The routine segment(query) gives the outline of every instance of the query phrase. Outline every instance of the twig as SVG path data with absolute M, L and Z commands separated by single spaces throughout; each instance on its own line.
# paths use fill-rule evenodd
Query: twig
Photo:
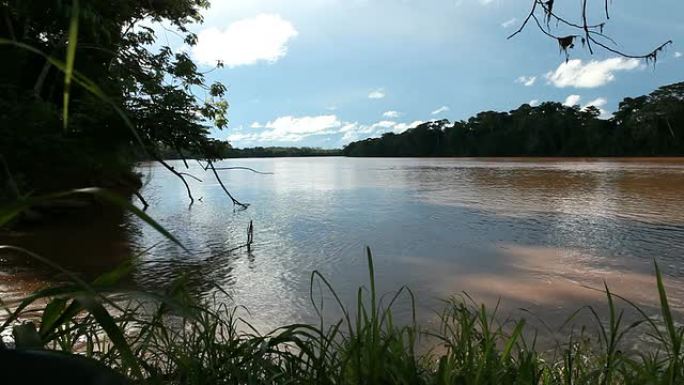
M 223 183 L 214 167 L 213 163 L 211 160 L 207 160 L 207 167 L 209 167 L 212 171 L 224 192 L 227 194 L 235 206 L 236 205 L 240 206 L 244 209 L 248 208 L 249 204 L 246 204 L 242 203 L 233 197 L 233 196 L 228 190 Z
M 251 219 L 247 230 L 247 246 L 248 252 L 251 252 L 251 246 L 253 242 L 253 222 Z
M 273 175 L 273 173 L 271 172 L 263 172 L 255 170 L 251 168 L 245 167 L 220 167 L 214 169 L 218 171 L 227 170 L 247 170 L 258 174 L 269 175 Z
M 582 43 L 586 45 L 591 55 L 594 54 L 593 44 L 610 52 L 626 58 L 650 60 L 656 61 L 659 53 L 667 46 L 673 44 L 672 40 L 668 40 L 646 54 L 630 54 L 615 48 L 609 46 L 596 39 L 600 37 L 608 40 L 613 44 L 617 46 L 616 42 L 611 38 L 603 33 L 603 29 L 610 18 L 608 0 L 604 0 L 605 21 L 597 24 L 589 24 L 587 8 L 588 0 L 582 0 L 582 9 L 581 13 L 582 23 L 580 24 L 572 22 L 554 12 L 553 7 L 554 0 L 533 0 L 532 8 L 518 29 L 507 37 L 510 39 L 521 33 L 528 26 L 530 19 L 534 20 L 540 31 L 549 37 L 557 40 L 562 50 L 567 52 L 567 48 L 572 48 L 573 41 L 581 35 L 573 34 L 566 36 L 558 36 L 552 33 L 549 21 L 553 20 L 566 26 L 572 28 L 577 29 L 582 31 Z M 539 20 L 536 14 L 539 5 L 541 7 L 547 21 L 546 29 Z
M 194 204 L 194 199 L 189 185 L 186 180 L 183 174 L 175 170 L 175 168 L 169 165 L 154 152 L 149 150 L 149 154 L 158 162 L 163 165 L 166 169 L 170 171 L 175 175 L 180 178 L 186 188 L 187 194 L 190 200 L 190 205 Z
M 143 205 L 143 211 L 146 211 L 149 206 L 147 202 L 144 198 L 140 193 L 140 192 L 136 190 L 134 194 L 136 195 L 136 196 L 140 201 Z
M 199 178 L 189 173 L 183 172 L 179 172 L 180 175 L 186 176 L 191 178 L 201 183 L 203 182 L 202 179 Z

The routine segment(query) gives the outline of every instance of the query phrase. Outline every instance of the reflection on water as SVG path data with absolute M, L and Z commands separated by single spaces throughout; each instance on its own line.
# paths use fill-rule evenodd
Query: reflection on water
M 561 315 L 581 304 L 600 300 L 600 294 L 590 288 L 600 288 L 604 279 L 619 293 L 646 304 L 655 304 L 655 286 L 652 276 L 652 258 L 656 258 L 667 274 L 674 305 L 682 309 L 684 296 L 678 285 L 684 278 L 684 207 L 681 192 L 684 188 L 684 160 L 436 159 L 277 158 L 229 160 L 224 165 L 251 167 L 274 175 L 258 175 L 243 170 L 221 171 L 226 184 L 241 201 L 252 203 L 248 210 L 237 212 L 210 174 L 194 164 L 189 171 L 204 182 L 189 181 L 199 202 L 188 208 L 183 186 L 174 176 L 152 163 L 140 167 L 149 177 L 143 193 L 151 204 L 148 213 L 169 229 L 193 252 L 188 255 L 132 216 L 127 218 L 122 229 L 128 240 L 96 238 L 102 250 L 122 256 L 131 252 L 120 245 L 129 243 L 134 252 L 160 243 L 137 261 L 132 284 L 153 288 L 168 286 L 175 278 L 184 277 L 197 293 L 214 293 L 217 285 L 250 310 L 257 325 L 268 327 L 296 321 L 311 321 L 309 274 L 316 268 L 329 278 L 347 303 L 353 301 L 357 285 L 367 282 L 363 245 L 373 248 L 380 291 L 395 290 L 405 284 L 414 289 L 422 308 L 435 308 L 437 300 L 465 290 L 478 299 L 492 303 L 501 297 L 511 309 L 520 306 Z M 254 251 L 227 251 L 245 241 L 248 221 L 255 223 Z M 54 251 L 49 243 L 46 254 Z

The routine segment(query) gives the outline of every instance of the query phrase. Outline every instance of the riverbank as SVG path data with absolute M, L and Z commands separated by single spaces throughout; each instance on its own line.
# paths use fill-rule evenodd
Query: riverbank
M 272 384 L 530 384 L 539 385 L 584 384 L 631 385 L 650 383 L 676 385 L 684 378 L 684 363 L 681 349 L 683 328 L 677 324 L 670 311 L 661 275 L 657 272 L 654 290 L 658 291 L 661 303 L 660 314 L 651 316 L 606 289 L 605 296 L 609 316 L 604 320 L 597 315 L 594 324 L 567 328 L 563 339 L 551 350 L 540 349 L 536 343 L 536 332 L 527 330 L 525 319 L 501 321 L 496 309 L 488 309 L 466 298 L 446 300 L 437 328 L 425 328 L 415 322 L 394 323 L 393 310 L 400 302 L 414 304 L 418 300 L 405 288 L 386 298 L 377 294 L 372 258 L 368 250 L 369 282 L 359 293 L 354 308 L 343 308 L 339 322 L 324 324 L 323 310 L 312 297 L 312 311 L 320 315 L 320 324 L 289 324 L 262 335 L 245 324 L 243 310 L 196 299 L 185 292 L 181 285 L 163 295 L 147 295 L 143 301 L 126 302 L 124 298 L 107 296 L 109 286 L 123 275 L 121 270 L 102 276 L 90 285 L 80 282 L 49 291 L 40 291 L 21 305 L 48 304 L 39 306 L 40 319 L 35 318 L 35 308 L 26 316 L 18 309 L 0 329 L 0 335 L 21 320 L 32 320 L 38 324 L 26 323 L 16 330 L 11 345 L 18 349 L 45 348 L 87 356 L 136 381 L 153 384 L 206 384 L 229 383 Z M 326 278 L 315 271 L 311 278 L 329 295 L 337 299 L 335 291 Z M 623 320 L 623 307 L 637 311 L 641 317 L 636 323 Z M 633 345 L 635 337 L 645 345 Z

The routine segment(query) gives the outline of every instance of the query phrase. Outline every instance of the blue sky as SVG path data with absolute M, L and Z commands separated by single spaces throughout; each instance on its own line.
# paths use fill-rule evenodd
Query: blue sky
M 229 87 L 229 128 L 212 131 L 215 137 L 229 140 L 237 147 L 262 145 L 340 147 L 350 141 L 378 135 L 388 131 L 400 132 L 422 121 L 446 118 L 453 120 L 465 119 L 482 110 L 510 110 L 522 104 L 549 100 L 600 107 L 607 118 L 623 97 L 645 94 L 662 85 L 684 80 L 684 4 L 681 0 L 613 1 L 610 21 L 604 31 L 617 40 L 624 52 L 643 53 L 671 38 L 674 42 L 660 57 L 655 70 L 642 61 L 628 60 L 603 51 L 591 55 L 579 46 L 571 52 L 571 61 L 566 63 L 555 42 L 531 27 L 510 41 L 505 38 L 519 26 L 529 10 L 532 0 L 213 0 L 211 9 L 205 12 L 205 23 L 192 29 L 199 34 L 199 44 L 190 50 L 191 56 L 208 69 L 220 58 L 226 67 L 210 73 L 209 80 L 220 80 Z M 557 1 L 557 11 L 577 21 L 580 1 Z M 602 0 L 593 0 L 598 8 L 594 15 L 601 16 Z

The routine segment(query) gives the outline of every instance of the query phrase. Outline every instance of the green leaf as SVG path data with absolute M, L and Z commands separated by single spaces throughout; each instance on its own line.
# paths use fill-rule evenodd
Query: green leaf
M 502 360 L 505 361 L 509 357 L 513 347 L 515 343 L 521 334 L 525 324 L 525 320 L 523 319 L 517 323 L 515 328 L 512 334 L 508 340 L 506 344 L 502 353 Z
M 45 335 L 46 332 L 53 329 L 56 321 L 60 318 L 61 313 L 62 313 L 66 306 L 67 300 L 64 298 L 56 298 L 46 305 L 43 311 L 41 319 L 40 330 L 40 335 Z
M 121 264 L 113 270 L 105 273 L 99 276 L 93 281 L 93 285 L 99 287 L 105 287 L 114 285 L 120 281 L 130 273 L 134 265 L 132 260 L 128 260 Z
M 12 332 L 15 343 L 17 349 L 41 349 L 43 345 L 40 337 L 33 322 L 27 322 L 13 327 Z
M 117 325 L 115 321 L 106 309 L 91 296 L 85 296 L 77 300 L 93 315 L 95 319 L 105 332 L 114 346 L 120 354 L 122 361 L 128 369 L 138 378 L 142 380 L 143 376 L 137 359 L 131 350 L 122 330 Z

